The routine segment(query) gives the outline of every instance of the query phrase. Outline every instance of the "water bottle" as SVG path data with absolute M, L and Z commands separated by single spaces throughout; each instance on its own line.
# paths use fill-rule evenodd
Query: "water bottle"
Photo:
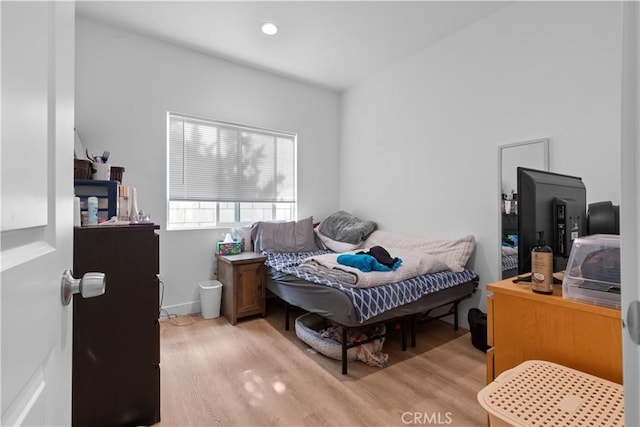
M 87 204 L 88 208 L 88 225 L 98 225 L 98 198 L 96 197 L 89 197 L 88 200 Z
M 74 227 L 81 227 L 81 203 L 80 198 L 76 196 L 75 198 L 74 196 Z

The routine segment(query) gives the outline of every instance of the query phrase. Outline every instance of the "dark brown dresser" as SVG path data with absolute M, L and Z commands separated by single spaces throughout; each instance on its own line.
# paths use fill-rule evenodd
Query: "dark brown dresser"
M 73 276 L 80 279 L 85 272 L 103 272 L 106 276 L 106 291 L 103 296 L 85 299 L 76 293 L 73 302 L 72 426 L 85 426 L 151 425 L 160 421 L 160 345 L 159 322 L 159 236 L 155 231 L 160 227 L 152 225 L 104 226 L 74 229 Z

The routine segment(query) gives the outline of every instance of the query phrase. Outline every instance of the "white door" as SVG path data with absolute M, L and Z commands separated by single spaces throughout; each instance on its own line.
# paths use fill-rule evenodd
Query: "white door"
M 623 49 L 621 159 L 621 211 L 620 216 L 622 277 L 623 357 L 624 364 L 623 378 L 625 397 L 625 426 L 640 426 L 640 350 L 640 266 L 638 259 L 640 252 L 640 78 L 640 4 L 636 2 L 623 2 Z
M 75 6 L 73 2 L 1 2 L 0 7 L 1 25 L 1 189 L 0 193 L 1 215 L 0 283 L 1 315 L 1 425 L 71 425 L 71 383 L 72 305 L 63 306 L 61 302 L 61 279 L 64 269 L 72 267 L 74 99 L 74 46 Z

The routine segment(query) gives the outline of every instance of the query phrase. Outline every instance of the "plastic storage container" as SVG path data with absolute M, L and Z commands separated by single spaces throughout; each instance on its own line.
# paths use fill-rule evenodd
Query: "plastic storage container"
M 623 386 L 555 363 L 537 360 L 529 360 L 503 373 L 479 392 L 477 396 L 479 402 L 489 415 L 490 426 L 624 426 L 624 399 Z
M 219 317 L 220 313 L 222 289 L 222 283 L 217 280 L 210 280 L 208 281 L 203 281 L 199 283 L 200 288 L 201 312 L 204 319 L 211 319 Z
M 563 298 L 592 304 L 614 308 L 621 308 L 620 252 L 620 239 L 618 235 L 595 234 L 590 236 L 581 237 L 576 239 L 571 250 L 563 282 Z

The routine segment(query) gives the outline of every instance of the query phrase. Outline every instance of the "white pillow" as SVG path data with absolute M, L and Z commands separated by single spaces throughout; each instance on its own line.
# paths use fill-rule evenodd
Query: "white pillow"
M 390 252 L 392 248 L 398 248 L 404 250 L 413 250 L 422 252 L 437 256 L 446 262 L 450 269 L 455 272 L 460 272 L 464 270 L 468 261 L 475 249 L 475 237 L 471 234 L 458 239 L 448 240 L 434 240 L 416 236 L 412 236 L 379 230 L 375 230 L 365 242 L 365 247 L 378 246 L 382 246 Z
M 325 246 L 329 249 L 333 251 L 338 253 L 352 251 L 361 247 L 362 243 L 355 244 L 337 241 L 330 238 L 324 235 L 316 227 L 315 231 L 317 235 Z

